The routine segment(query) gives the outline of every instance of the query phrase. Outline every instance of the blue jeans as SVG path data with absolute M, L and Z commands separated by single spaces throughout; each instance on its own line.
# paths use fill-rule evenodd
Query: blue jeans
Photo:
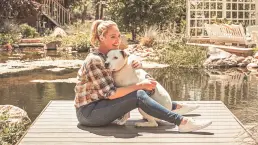
M 175 113 L 170 110 L 167 109 L 158 103 L 146 94 L 146 92 L 142 90 L 138 90 L 128 94 L 120 98 L 112 100 L 99 100 L 80 107 L 76 110 L 78 120 L 80 124 L 88 126 L 104 126 L 109 124 L 118 118 L 136 108 L 140 108 L 145 112 L 153 117 L 173 123 L 179 126 L 183 117 L 180 115 Z M 173 111 L 176 107 L 176 103 L 172 104 L 172 109 Z

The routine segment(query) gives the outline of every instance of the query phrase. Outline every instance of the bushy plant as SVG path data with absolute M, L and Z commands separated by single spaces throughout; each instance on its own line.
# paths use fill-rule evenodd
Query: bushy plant
M 62 41 L 62 46 L 64 47 L 69 46 L 76 50 L 80 52 L 84 52 L 89 50 L 90 46 L 90 41 L 89 34 L 83 33 L 76 33 L 78 34 L 71 35 L 63 38 Z
M 158 43 L 158 45 L 155 45 L 154 48 L 157 52 L 157 56 L 158 55 L 160 59 L 159 61 L 162 63 L 166 63 L 174 67 L 182 67 L 191 68 L 202 67 L 203 62 L 206 58 L 207 51 L 205 48 L 197 46 L 187 45 L 185 41 L 186 38 L 182 35 L 174 34 L 175 35 L 171 34 L 168 36 L 169 40 L 162 41 L 165 43 Z
M 9 117 L 7 114 L 7 112 L 4 112 L 0 114 L 0 144 L 3 145 L 12 145 L 16 143 L 24 133 L 27 128 L 26 125 L 16 123 L 12 123 L 12 124 L 7 121 Z
M 6 44 L 9 43 L 13 43 L 19 40 L 20 38 L 19 28 L 18 24 L 14 21 L 10 20 L 6 20 L 2 22 L 0 22 L 0 45 Z
M 152 47 L 154 44 L 156 39 L 160 32 L 157 26 L 152 26 L 148 28 L 145 28 L 143 32 L 140 37 L 140 44 L 147 47 Z
M 87 21 L 89 22 L 81 23 L 76 23 L 72 25 L 66 26 L 65 30 L 68 34 L 67 36 L 61 37 L 54 37 L 48 36 L 43 39 L 44 43 L 49 43 L 55 41 L 61 41 L 61 47 L 65 48 L 66 47 L 71 47 L 75 50 L 82 52 L 88 51 L 91 46 L 90 43 L 90 30 L 91 22 Z
M 22 24 L 19 26 L 20 30 L 21 33 L 24 38 L 33 38 L 39 35 L 37 31 L 34 27 L 32 27 L 27 24 Z
M 14 34 L 16 33 L 12 34 L 8 34 L 10 33 L 6 34 L 2 33 L 4 34 L 0 34 L 0 45 L 5 45 L 3 44 L 11 43 L 11 44 L 18 41 L 20 38 L 19 34 Z

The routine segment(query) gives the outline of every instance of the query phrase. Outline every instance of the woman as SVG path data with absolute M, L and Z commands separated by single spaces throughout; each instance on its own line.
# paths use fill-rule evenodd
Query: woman
M 148 96 L 144 90 L 151 90 L 155 88 L 156 82 L 151 79 L 147 79 L 139 83 L 126 87 L 116 88 L 113 81 L 112 72 L 104 67 L 105 56 L 109 50 L 118 49 L 120 42 L 120 33 L 116 23 L 112 21 L 95 20 L 92 25 L 91 44 L 95 47 L 96 42 L 99 45 L 89 53 L 79 71 L 77 77 L 78 81 L 75 87 L 75 104 L 78 120 L 80 124 L 88 126 L 102 126 L 107 125 L 128 112 L 136 108 L 141 108 L 143 111 L 152 116 L 175 124 L 178 126 L 180 132 L 190 132 L 204 128 L 210 125 L 212 121 L 196 121 L 190 118 L 179 115 L 185 113 L 197 108 L 197 106 L 181 105 L 173 103 L 172 111 L 168 110 Z M 136 68 L 140 67 L 140 63 L 136 61 L 131 65 Z

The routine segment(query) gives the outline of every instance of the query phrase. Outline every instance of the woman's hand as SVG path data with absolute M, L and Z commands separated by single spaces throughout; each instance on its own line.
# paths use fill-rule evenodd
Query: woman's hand
M 132 67 L 136 69 L 138 68 L 142 68 L 142 64 L 141 61 L 137 60 L 133 60 L 132 63 Z
M 153 90 L 156 86 L 157 82 L 153 79 L 146 79 L 136 84 L 139 88 L 140 89 L 149 90 Z

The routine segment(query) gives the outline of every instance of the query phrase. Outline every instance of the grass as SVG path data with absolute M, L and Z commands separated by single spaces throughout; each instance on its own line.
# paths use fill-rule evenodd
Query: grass
M 182 34 L 176 34 L 168 30 L 164 30 L 162 31 L 157 29 L 159 28 L 155 27 L 151 27 L 148 29 L 144 30 L 141 37 L 140 38 L 140 45 L 142 45 L 148 47 L 153 47 L 156 52 L 156 56 L 157 54 L 159 58 L 158 62 L 168 64 L 173 67 L 197 68 L 203 67 L 203 63 L 206 58 L 207 50 L 204 48 L 198 46 L 194 46 L 186 45 L 186 37 Z M 152 62 L 154 60 L 148 59 Z

